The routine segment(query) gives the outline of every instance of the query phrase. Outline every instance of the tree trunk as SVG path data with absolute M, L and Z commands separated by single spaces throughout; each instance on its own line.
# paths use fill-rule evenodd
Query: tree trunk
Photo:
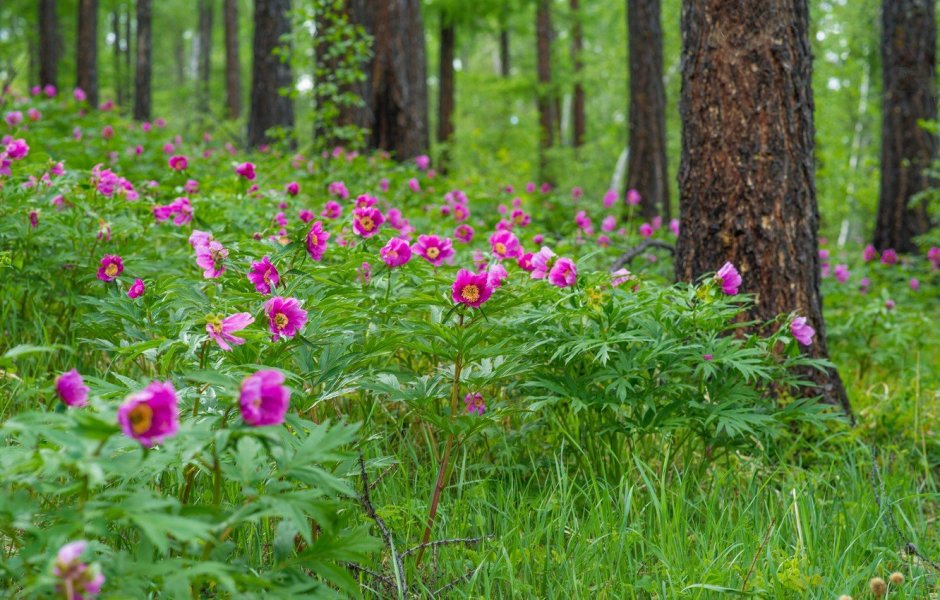
M 248 126 L 248 141 L 250 145 L 256 147 L 274 140 L 267 132 L 274 127 L 292 128 L 294 123 L 294 113 L 292 100 L 289 95 L 281 95 L 280 90 L 292 86 L 291 65 L 273 52 L 281 45 L 281 37 L 290 32 L 290 22 L 288 14 L 290 7 L 290 0 L 255 0 L 254 20 L 255 26 L 253 45 L 253 66 L 251 98 Z
M 199 83 L 198 104 L 199 112 L 205 115 L 210 112 L 211 50 L 213 11 L 213 0 L 200 0 L 198 10 L 198 51 Z
M 225 49 L 226 63 L 226 101 L 227 115 L 229 119 L 237 119 L 241 112 L 241 76 L 239 54 L 238 15 L 238 5 L 237 0 L 224 0 Z
M 137 0 L 137 25 L 135 90 L 134 119 L 141 121 L 150 120 L 152 116 L 151 101 L 152 55 L 152 9 L 151 0 Z
M 113 72 L 114 82 L 113 86 L 118 106 L 122 106 L 124 101 L 123 90 L 121 83 L 122 79 L 121 33 L 119 7 L 111 13 L 111 20 L 113 40 L 112 52 L 114 73 Z
M 582 82 L 583 62 L 582 56 L 583 46 L 581 13 L 578 0 L 570 0 L 570 7 L 574 21 L 573 26 L 571 51 L 575 80 L 572 103 L 572 146 L 577 148 L 583 145 L 586 131 L 585 96 Z
M 447 21 L 447 16 L 442 14 L 441 18 L 440 39 L 440 63 L 439 67 L 440 79 L 439 109 L 438 120 L 438 143 L 444 145 L 444 152 L 441 161 L 441 167 L 446 168 L 447 162 L 447 145 L 450 141 L 454 131 L 453 118 L 455 103 L 455 73 L 454 69 L 455 31 L 454 24 Z
M 917 124 L 921 120 L 937 120 L 937 100 L 935 70 L 937 25 L 934 0 L 884 0 L 882 42 L 883 88 L 881 172 L 880 198 L 874 237 L 874 245 L 880 249 L 893 248 L 902 252 L 912 252 L 918 250 L 912 238 L 927 231 L 930 225 L 926 199 L 909 206 L 910 197 L 932 186 L 925 170 L 936 156 L 937 138 Z
M 538 0 L 536 15 L 538 95 L 538 107 L 540 127 L 539 150 L 540 177 L 547 182 L 552 178 L 548 175 L 548 151 L 554 144 L 554 132 L 556 119 L 555 110 L 556 106 L 551 88 L 551 29 L 550 0 Z
M 660 214 L 666 219 L 670 218 L 668 171 L 666 159 L 665 112 L 665 97 L 663 81 L 663 43 L 660 22 L 661 0 L 627 0 L 629 61 L 629 124 L 628 139 L 630 148 L 628 165 L 627 188 L 637 190 L 641 195 L 640 213 L 648 219 Z
M 59 44 L 58 25 L 56 7 L 56 0 L 40 0 L 38 8 L 39 62 L 39 82 L 41 86 L 57 86 L 59 50 Z
M 742 3 L 723 0 L 684 0 L 682 22 L 683 76 L 680 112 L 684 128 L 679 182 L 681 227 L 676 256 L 676 277 L 689 282 L 731 260 L 743 277 L 742 291 L 757 295 L 751 318 L 766 319 L 794 311 L 805 317 L 817 332 L 813 345 L 803 350 L 814 357 L 828 357 L 819 286 L 818 217 L 814 181 L 814 135 L 808 12 L 806 0 L 768 0 Z M 826 373 L 807 372 L 825 401 L 851 410 L 840 378 L 834 369 Z
M 510 35 L 508 30 L 504 24 L 500 29 L 499 34 L 499 49 L 501 76 L 505 78 L 511 77 L 511 71 Z
M 124 68 L 125 76 L 122 82 L 123 95 L 130 103 L 130 89 L 133 73 L 131 69 L 132 33 L 132 15 L 130 6 L 125 6 L 123 11 L 124 15 L 124 43 L 122 50 L 124 61 Z
M 185 82 L 186 77 L 185 56 L 185 45 L 184 30 L 182 28 L 175 30 L 174 51 L 175 74 L 177 86 L 182 86 Z
M 76 86 L 80 88 L 85 92 L 88 103 L 93 107 L 98 107 L 97 27 L 98 27 L 98 0 L 79 0 L 78 28 L 76 62 Z

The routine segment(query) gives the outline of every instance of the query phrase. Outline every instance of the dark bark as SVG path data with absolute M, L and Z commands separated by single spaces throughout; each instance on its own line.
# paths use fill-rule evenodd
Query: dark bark
M 112 34 L 114 38 L 112 49 L 114 85 L 114 89 L 118 106 L 123 105 L 124 99 L 122 81 L 122 70 L 121 39 L 122 31 L 120 21 L 120 14 L 119 8 L 111 12 Z
M 570 9 L 574 20 L 572 30 L 572 45 L 571 50 L 575 81 L 572 102 L 572 145 L 576 148 L 583 145 L 586 131 L 585 96 L 582 80 L 583 66 L 583 60 L 582 56 L 583 48 L 582 26 L 579 0 L 570 0 Z
M 98 11 L 98 0 L 79 0 L 78 7 L 78 28 L 76 62 L 76 85 L 85 92 L 88 103 L 94 107 L 98 107 L 98 69 L 97 62 L 98 58 L 97 45 Z
M 251 95 L 251 102 L 248 125 L 248 141 L 251 146 L 257 147 L 272 140 L 267 131 L 276 127 L 291 129 L 294 124 L 293 102 L 290 96 L 281 94 L 281 89 L 288 88 L 293 84 L 289 62 L 283 60 L 274 50 L 282 45 L 281 37 L 290 32 L 290 23 L 288 15 L 290 8 L 290 0 L 255 0 L 254 21 L 255 27 L 253 45 L 253 69 Z
M 224 0 L 225 51 L 226 61 L 226 107 L 228 119 L 237 119 L 241 112 L 241 75 L 239 55 L 238 18 L 238 0 Z
M 500 29 L 499 34 L 499 51 L 501 76 L 505 78 L 510 77 L 511 71 L 510 33 L 504 24 Z
M 629 115 L 628 140 L 630 148 L 627 175 L 627 189 L 636 189 L 641 195 L 640 213 L 648 219 L 659 214 L 668 219 L 670 215 L 668 173 L 666 158 L 665 114 L 665 95 L 663 81 L 663 44 L 660 20 L 661 0 L 627 0 L 629 65 Z
M 41 86 L 52 85 L 57 87 L 58 75 L 59 43 L 58 22 L 56 8 L 56 0 L 40 0 L 38 8 L 38 30 L 39 43 L 38 47 L 39 61 L 39 82 Z
M 910 205 L 909 200 L 916 194 L 932 185 L 925 171 L 935 157 L 937 149 L 937 137 L 918 126 L 918 120 L 937 120 L 936 65 L 936 43 L 937 29 L 934 0 L 884 0 L 883 5 L 882 59 L 883 63 L 883 106 L 880 197 L 873 244 L 879 249 L 892 248 L 902 252 L 912 252 L 918 250 L 912 238 L 927 231 L 930 226 L 926 200 Z
M 198 78 L 199 82 L 198 105 L 199 111 L 203 114 L 208 114 L 210 110 L 211 54 L 213 11 L 213 0 L 200 0 L 198 10 Z
M 446 155 L 446 146 L 450 141 L 454 131 L 453 116 L 455 105 L 455 73 L 454 69 L 455 33 L 454 23 L 447 21 L 446 15 L 442 15 L 440 33 L 440 55 L 439 76 L 440 86 L 438 120 L 438 143 L 445 145 L 444 154 L 441 161 L 441 166 L 445 168 L 447 164 Z
M 151 101 L 152 61 L 152 9 L 151 0 L 137 0 L 136 15 L 137 24 L 135 92 L 134 111 L 134 118 L 141 121 L 150 120 L 152 115 Z
M 130 102 L 130 88 L 133 75 L 131 62 L 132 42 L 132 10 L 130 6 L 125 6 L 122 12 L 124 13 L 124 43 L 122 47 L 122 52 L 124 60 L 124 68 L 125 76 L 123 80 L 124 97 Z
M 684 0 L 682 23 L 683 38 L 681 115 L 684 128 L 679 179 L 681 228 L 676 257 L 676 277 L 689 282 L 729 261 L 737 266 L 744 281 L 740 291 L 757 295 L 749 317 L 768 320 L 782 313 L 798 312 L 818 331 L 812 346 L 802 350 L 815 357 L 828 357 L 819 286 L 818 217 L 814 180 L 814 134 L 808 13 L 806 0 L 766 0 L 762 2 L 730 3 L 725 0 Z M 818 384 L 814 392 L 849 412 L 849 404 L 839 375 L 834 369 L 826 373 L 804 373 Z
M 551 45 L 552 31 L 550 9 L 550 0 L 538 0 L 536 15 L 537 53 L 538 106 L 540 128 L 539 147 L 539 156 L 540 174 L 543 180 L 549 181 L 547 152 L 554 144 L 554 134 L 556 118 L 556 105 L 553 97 L 551 75 Z

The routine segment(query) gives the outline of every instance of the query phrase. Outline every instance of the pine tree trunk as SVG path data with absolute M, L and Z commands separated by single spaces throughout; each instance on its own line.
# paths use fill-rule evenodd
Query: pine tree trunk
M 123 96 L 129 103 L 131 94 L 130 89 L 133 74 L 131 62 L 132 42 L 132 15 L 130 6 L 125 6 L 123 11 L 124 13 L 124 43 L 122 50 L 124 61 L 124 68 L 125 76 L 122 82 Z
M 58 26 L 56 7 L 56 0 L 40 0 L 38 8 L 39 62 L 39 82 L 41 86 L 51 85 L 57 87 L 58 73 L 59 45 Z
M 198 25 L 199 29 L 198 38 L 199 89 L 198 98 L 199 102 L 198 107 L 200 112 L 204 115 L 210 113 L 211 53 L 213 10 L 213 0 L 199 0 Z
M 924 171 L 936 156 L 937 138 L 917 124 L 919 120 L 937 120 L 936 63 L 936 46 L 937 28 L 934 0 L 884 0 L 882 42 L 883 86 L 881 175 L 880 199 L 874 237 L 874 245 L 880 249 L 893 248 L 902 252 L 917 251 L 913 238 L 931 228 L 926 200 L 909 205 L 911 197 L 932 185 Z
M 668 171 L 666 156 L 665 113 L 665 95 L 663 81 L 663 43 L 660 22 L 661 0 L 627 0 L 629 61 L 629 124 L 628 139 L 630 148 L 627 174 L 627 188 L 637 190 L 641 197 L 640 213 L 647 219 L 660 215 L 667 219 L 670 217 Z
M 293 84 L 289 62 L 283 60 L 273 52 L 281 45 L 281 37 L 290 32 L 290 23 L 288 13 L 290 9 L 290 0 L 255 0 L 254 20 L 255 26 L 253 45 L 253 69 L 251 95 L 251 102 L 248 125 L 248 141 L 250 145 L 256 147 L 271 141 L 268 131 L 274 127 L 293 128 L 294 116 L 292 99 L 288 96 L 280 93 L 281 88 L 288 88 Z
M 719 0 L 684 0 L 682 23 L 683 49 L 683 78 L 680 111 L 684 127 L 679 181 L 681 228 L 676 257 L 676 277 L 689 282 L 729 261 L 737 266 L 744 281 L 740 291 L 757 295 L 750 317 L 767 320 L 781 313 L 799 312 L 818 332 L 807 353 L 816 357 L 828 357 L 819 286 L 818 217 L 814 181 L 814 133 L 808 10 L 806 0 L 770 0 L 742 3 Z M 804 373 L 817 383 L 816 393 L 849 413 L 849 404 L 839 375 L 834 369 L 826 373 Z
M 137 23 L 135 90 L 134 119 L 141 121 L 150 120 L 152 115 L 151 102 L 152 54 L 152 0 L 137 0 L 137 12 L 136 17 Z
M 439 74 L 440 86 L 438 122 L 438 143 L 445 145 L 444 153 L 440 162 L 442 168 L 446 169 L 447 163 L 447 153 L 446 146 L 450 141 L 454 131 L 453 116 L 455 105 L 455 73 L 454 69 L 455 47 L 455 29 L 453 23 L 447 22 L 447 16 L 442 14 L 441 18 L 440 39 L 440 57 Z
M 550 0 L 538 0 L 536 15 L 537 53 L 538 107 L 540 128 L 539 149 L 539 157 L 540 175 L 543 180 L 550 182 L 551 178 L 548 172 L 548 151 L 554 144 L 554 134 L 556 119 L 555 111 L 556 106 L 551 88 L 551 42 L 552 32 L 550 9 Z
M 510 40 L 509 32 L 504 24 L 499 31 L 499 49 L 501 76 L 507 79 L 511 74 L 511 63 Z
M 124 102 L 123 89 L 121 84 L 122 78 L 121 34 L 120 19 L 119 8 L 111 12 L 111 16 L 112 34 L 114 39 L 112 49 L 114 86 L 113 85 L 118 106 L 122 106 Z
M 239 54 L 238 16 L 238 5 L 237 0 L 224 0 L 225 49 L 226 63 L 226 103 L 227 115 L 229 119 L 237 119 L 241 112 L 241 76 Z
M 76 86 L 82 89 L 85 93 L 89 104 L 93 107 L 98 107 L 98 69 L 97 62 L 98 58 L 97 45 L 98 11 L 98 0 L 79 0 L 78 9 L 78 28 L 76 62 Z
M 583 48 L 582 23 L 579 0 L 570 0 L 570 9 L 574 20 L 572 34 L 572 46 L 571 51 L 575 80 L 572 103 L 572 146 L 577 148 L 583 145 L 586 131 L 585 96 L 582 82 L 583 62 L 582 56 Z

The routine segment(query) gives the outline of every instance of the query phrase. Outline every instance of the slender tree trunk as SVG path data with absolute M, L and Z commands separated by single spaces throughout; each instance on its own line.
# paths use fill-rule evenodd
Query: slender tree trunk
M 510 77 L 511 73 L 510 33 L 504 23 L 499 30 L 499 49 L 501 76 L 505 78 Z
M 58 23 L 56 8 L 56 0 L 40 0 L 38 8 L 39 48 L 39 82 L 41 86 L 51 85 L 57 87 L 58 73 L 59 46 Z
M 213 5 L 213 0 L 199 0 L 199 22 L 198 45 L 199 111 L 204 115 L 210 112 L 211 51 L 212 37 Z
M 884 0 L 882 41 L 883 89 L 881 175 L 880 199 L 873 243 L 880 249 L 893 248 L 902 252 L 917 251 L 913 238 L 927 231 L 930 225 L 926 199 L 912 205 L 908 202 L 916 194 L 932 186 L 925 170 L 936 156 L 938 139 L 919 125 L 920 120 L 937 120 L 936 63 L 936 46 L 937 28 L 934 0 Z
M 174 57 L 176 81 L 177 86 L 182 86 L 185 82 L 186 77 L 185 54 L 185 42 L 183 29 L 178 29 L 175 31 L 174 50 Z
M 122 79 L 121 32 L 119 7 L 110 13 L 112 29 L 113 41 L 112 51 L 114 74 L 113 72 L 114 81 L 113 85 L 117 103 L 120 107 L 124 103 L 123 90 L 121 83 Z
M 585 97 L 582 80 L 583 66 L 582 51 L 583 53 L 582 17 L 578 0 L 570 0 L 570 7 L 574 21 L 573 25 L 571 54 L 574 68 L 575 82 L 572 103 L 572 145 L 577 148 L 583 145 L 586 132 Z
M 539 155 L 540 177 L 548 182 L 552 179 L 548 172 L 548 151 L 554 144 L 554 136 L 556 117 L 556 106 L 552 92 L 551 69 L 551 44 L 552 32 L 550 9 L 550 0 L 538 0 L 536 15 L 537 53 L 538 103 L 540 130 Z
M 150 120 L 152 116 L 151 101 L 152 55 L 152 0 L 137 0 L 137 12 L 136 16 L 137 24 L 135 90 L 134 119 L 141 121 Z
M 680 111 L 684 127 L 679 181 L 681 228 L 676 257 L 676 277 L 689 282 L 731 260 L 743 277 L 742 292 L 756 294 L 756 303 L 749 317 L 768 320 L 781 313 L 798 312 L 818 331 L 812 346 L 803 350 L 814 357 L 828 357 L 819 286 L 818 219 L 814 180 L 814 133 L 808 10 L 806 0 L 770 0 L 742 3 L 719 0 L 684 0 L 682 22 L 683 50 L 683 78 Z M 809 372 L 804 375 L 815 381 L 824 400 L 851 410 L 840 378 L 834 369 L 825 373 Z
M 98 69 L 97 62 L 98 58 L 97 45 L 98 11 L 98 0 L 79 0 L 78 9 L 78 25 L 76 70 L 77 72 L 76 85 L 85 92 L 88 103 L 93 107 L 98 107 Z
M 238 0 L 224 0 L 225 49 L 226 63 L 226 101 L 227 115 L 229 119 L 237 119 L 241 112 L 241 76 L 239 54 L 238 15 Z
M 251 103 L 248 125 L 248 141 L 250 145 L 256 147 L 269 142 L 273 139 L 267 132 L 271 129 L 277 127 L 288 129 L 294 126 L 294 112 L 292 99 L 287 95 L 281 95 L 281 88 L 289 88 L 292 84 L 290 64 L 275 53 L 275 49 L 282 45 L 281 37 L 290 32 L 290 22 L 288 14 L 290 7 L 290 0 L 255 0 L 254 22 L 255 26 L 253 45 L 253 69 L 251 95 Z
M 124 92 L 123 95 L 130 103 L 131 92 L 130 87 L 132 83 L 133 74 L 131 61 L 132 45 L 132 15 L 130 6 L 125 6 L 123 11 L 124 17 L 124 44 L 122 48 L 122 52 L 124 59 L 124 68 L 125 76 L 122 82 Z
M 455 46 L 455 28 L 453 23 L 447 21 L 447 16 L 442 14 L 441 18 L 440 39 L 440 60 L 439 71 L 440 86 L 438 124 L 438 142 L 444 146 L 444 151 L 440 163 L 442 168 L 446 169 L 448 161 L 447 145 L 450 141 L 454 131 L 453 116 L 455 105 L 455 85 L 454 56 Z
M 665 96 L 663 80 L 663 45 L 660 21 L 661 0 L 627 0 L 629 61 L 629 129 L 628 136 L 630 148 L 628 165 L 627 188 L 637 190 L 641 197 L 640 212 L 648 219 L 658 214 L 668 219 L 670 215 L 668 175 L 666 156 L 665 113 Z

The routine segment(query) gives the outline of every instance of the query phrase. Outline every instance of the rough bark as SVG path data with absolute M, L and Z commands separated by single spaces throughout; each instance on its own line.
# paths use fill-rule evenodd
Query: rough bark
M 930 224 L 926 201 L 909 204 L 911 197 L 932 185 L 924 171 L 936 156 L 937 138 L 920 127 L 918 120 L 937 120 L 936 65 L 936 44 L 937 28 L 934 0 L 884 0 L 882 18 L 883 106 L 880 197 L 873 244 L 879 249 L 892 248 L 904 252 L 917 251 L 913 238 L 929 230 Z
M 152 72 L 152 9 L 151 0 L 137 0 L 136 15 L 137 24 L 135 89 L 134 112 L 134 119 L 141 121 L 151 120 L 152 115 L 151 100 L 152 94 L 151 90 Z
M 198 77 L 199 81 L 198 106 L 200 112 L 207 115 L 210 111 L 210 101 L 211 93 L 210 89 L 211 75 L 211 55 L 213 12 L 213 0 L 200 0 L 198 11 Z
M 663 81 L 663 42 L 660 22 L 661 0 L 627 0 L 629 73 L 629 112 L 628 141 L 630 148 L 627 174 L 627 189 L 636 189 L 641 195 L 640 213 L 647 219 L 660 215 L 668 219 L 670 215 L 668 173 L 666 158 L 665 114 L 665 95 Z
M 445 145 L 444 154 L 441 161 L 441 166 L 445 168 L 447 164 L 446 155 L 446 146 L 450 141 L 454 131 L 453 116 L 455 105 L 455 72 L 454 68 L 455 30 L 453 23 L 448 21 L 446 15 L 442 15 L 440 33 L 440 56 L 439 73 L 440 89 L 438 109 L 438 130 L 437 135 L 438 143 Z
M 293 101 L 289 96 L 280 94 L 280 89 L 291 87 L 292 81 L 290 65 L 274 52 L 282 44 L 281 37 L 290 32 L 290 22 L 287 14 L 290 9 L 290 0 L 255 0 L 254 20 L 255 26 L 253 45 L 253 70 L 251 94 L 251 103 L 248 125 L 248 141 L 250 145 L 256 147 L 271 141 L 268 130 L 277 127 L 292 128 L 294 123 Z
M 818 331 L 812 346 L 802 349 L 814 357 L 828 356 L 819 285 L 818 216 L 814 180 L 814 134 L 808 13 L 806 0 L 765 0 L 761 2 L 731 3 L 726 0 L 684 0 L 682 22 L 683 52 L 680 112 L 684 128 L 679 179 L 681 231 L 677 246 L 676 273 L 680 280 L 691 281 L 731 260 L 744 278 L 741 291 L 757 295 L 750 317 L 768 320 L 781 313 L 798 312 Z M 814 392 L 849 411 L 847 396 L 836 370 L 804 374 L 818 383 Z
M 510 33 L 504 24 L 500 29 L 499 34 L 499 45 L 500 67 L 501 76 L 505 78 L 510 77 L 511 71 Z
M 540 128 L 539 147 L 539 155 L 540 175 L 545 180 L 549 180 L 547 151 L 554 145 L 554 127 L 556 120 L 556 104 L 553 97 L 551 86 L 551 44 L 552 30 L 550 10 L 550 0 L 538 0 L 536 15 L 537 53 L 538 107 Z
M 40 0 L 38 8 L 39 64 L 39 82 L 41 86 L 52 85 L 57 87 L 58 73 L 59 45 L 58 22 L 56 8 L 56 0 Z
M 575 80 L 572 102 L 572 145 L 576 148 L 583 145 L 586 131 L 585 96 L 582 80 L 583 64 L 582 54 L 583 50 L 583 41 L 581 15 L 579 0 L 570 0 L 570 8 L 573 18 L 571 54 Z
M 239 56 L 238 16 L 238 0 L 224 0 L 225 57 L 226 61 L 226 111 L 228 119 L 237 119 L 241 112 L 241 71 Z
M 98 69 L 97 62 L 98 58 L 97 45 L 98 13 L 98 0 L 79 0 L 78 7 L 78 28 L 76 62 L 76 86 L 82 89 L 85 93 L 89 104 L 94 107 L 98 107 Z

